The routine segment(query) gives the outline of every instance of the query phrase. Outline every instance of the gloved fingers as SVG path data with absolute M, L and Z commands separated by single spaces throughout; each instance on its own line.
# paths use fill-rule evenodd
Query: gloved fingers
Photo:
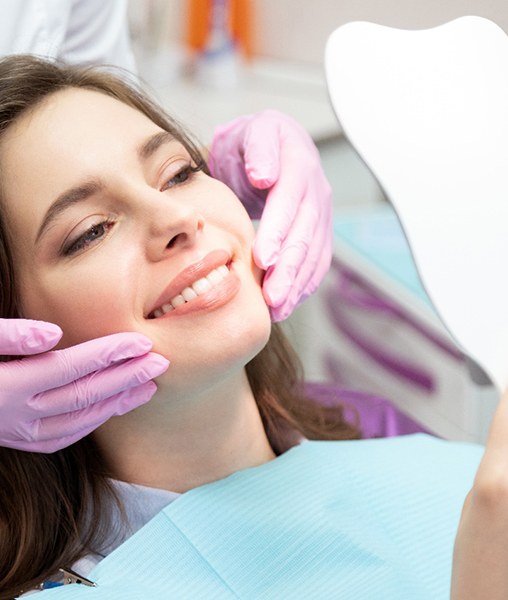
M 256 234 L 253 250 L 254 260 L 259 267 L 266 270 L 270 266 L 274 265 L 277 260 L 287 236 L 291 229 L 301 204 L 307 192 L 307 183 L 299 170 L 291 173 L 287 170 L 282 170 L 280 177 L 269 192 L 259 225 Z
M 69 445 L 88 435 L 112 417 L 122 415 L 146 403 L 151 399 L 157 388 L 155 382 L 149 381 L 138 386 L 123 391 L 105 400 L 82 409 L 52 417 L 48 417 L 32 422 L 25 435 L 26 441 L 16 445 L 19 449 L 31 450 L 36 443 L 38 452 L 53 452 Z
M 282 243 L 276 263 L 270 268 L 263 281 L 263 293 L 268 304 L 273 307 L 279 306 L 284 302 L 302 269 L 303 264 L 305 272 L 310 278 L 308 256 L 313 244 L 316 231 L 320 218 L 315 206 L 309 203 L 301 203 L 288 235 Z M 255 244 L 253 251 L 254 256 L 256 255 L 257 245 Z
M 276 111 L 265 111 L 256 115 L 239 118 L 217 130 L 212 147 L 217 169 L 225 167 L 219 176 L 238 194 L 252 218 L 261 218 L 253 248 L 253 259 L 259 267 L 267 271 L 263 288 L 268 302 L 273 308 L 284 304 L 282 311 L 288 310 L 291 303 L 297 303 L 317 286 L 328 267 L 323 266 L 315 278 L 316 265 L 328 265 L 332 256 L 328 241 L 331 237 L 329 231 L 331 220 L 331 189 L 321 166 L 318 150 L 308 133 L 293 119 Z M 304 224 L 298 217 L 303 207 L 315 207 L 310 222 Z M 321 252 L 328 254 L 324 259 L 316 256 Z M 278 321 L 282 312 L 273 310 Z M 291 236 L 292 228 L 296 228 L 297 236 Z M 295 284 L 290 288 L 288 281 L 292 278 Z M 263 191 L 268 197 L 259 196 Z
M 326 274 L 330 266 L 332 255 L 333 239 L 332 214 L 331 203 L 328 210 L 317 211 L 314 203 L 307 203 L 303 202 L 276 264 L 268 270 L 263 281 L 263 292 L 271 309 L 271 316 L 274 321 L 279 321 L 287 318 L 294 308 L 315 291 Z
M 245 171 L 250 184 L 257 189 L 266 189 L 272 186 L 280 178 L 281 133 L 278 119 L 273 119 L 273 124 L 268 125 L 271 111 L 265 111 L 253 116 L 246 128 L 243 146 Z
M 7 390 L 11 387 L 17 391 L 17 395 L 29 397 L 36 393 L 42 392 L 65 385 L 95 371 L 105 368 L 112 364 L 145 354 L 151 349 L 152 343 L 148 338 L 138 333 L 118 333 L 93 340 L 61 350 L 54 351 L 20 360 L 0 364 L 0 380 Z
M 309 272 L 303 270 L 299 273 L 284 302 L 278 306 L 270 308 L 271 317 L 274 322 L 281 321 L 285 319 L 292 313 L 295 308 L 316 291 L 324 277 L 330 268 L 332 253 L 325 248 L 320 253 L 315 245 L 311 250 L 308 257 L 309 265 L 308 264 Z
M 45 418 L 78 412 L 93 405 L 106 403 L 116 394 L 145 383 L 160 375 L 168 369 L 169 361 L 161 355 L 154 353 L 149 353 L 144 356 L 133 358 L 122 363 L 99 370 L 58 388 L 52 389 L 33 397 L 29 402 L 30 409 L 37 418 Z
M 47 351 L 54 347 L 62 337 L 62 331 L 58 326 L 48 322 L 25 319 L 0 319 L 0 355 L 28 355 L 42 353 Z

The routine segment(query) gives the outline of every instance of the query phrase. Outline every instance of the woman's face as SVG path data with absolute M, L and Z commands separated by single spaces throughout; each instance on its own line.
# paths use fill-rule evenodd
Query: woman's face
M 244 364 L 265 345 L 270 329 L 269 314 L 260 289 L 262 273 L 252 264 L 251 251 L 254 230 L 247 214 L 231 189 L 201 172 L 192 173 L 190 156 L 183 146 L 138 111 L 104 94 L 71 88 L 50 96 L 42 105 L 16 122 L 7 132 L 0 147 L 3 198 L 11 234 L 23 316 L 57 323 L 64 331 L 61 348 L 119 331 L 138 331 L 152 339 L 155 349 L 173 362 L 166 375 L 175 379 L 192 373 Z

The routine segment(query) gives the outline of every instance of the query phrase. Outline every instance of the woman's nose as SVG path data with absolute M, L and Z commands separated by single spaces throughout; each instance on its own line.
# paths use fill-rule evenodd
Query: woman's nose
M 149 259 L 155 261 L 160 260 L 180 249 L 190 248 L 195 244 L 204 227 L 204 219 L 200 212 L 190 203 L 184 204 L 168 201 L 164 205 L 156 207 L 146 207 L 149 224 L 147 244 Z

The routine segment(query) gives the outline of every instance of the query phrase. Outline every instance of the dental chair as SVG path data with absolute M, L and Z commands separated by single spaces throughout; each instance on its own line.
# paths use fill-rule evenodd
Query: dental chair
M 508 78 L 508 37 L 496 24 L 479 17 L 464 17 L 434 28 L 415 31 L 399 30 L 364 22 L 349 23 L 336 30 L 329 38 L 326 51 L 326 73 L 330 97 L 344 134 L 378 180 L 397 213 L 411 249 L 422 283 L 438 314 L 462 351 L 479 363 L 500 391 L 508 384 L 508 268 Z

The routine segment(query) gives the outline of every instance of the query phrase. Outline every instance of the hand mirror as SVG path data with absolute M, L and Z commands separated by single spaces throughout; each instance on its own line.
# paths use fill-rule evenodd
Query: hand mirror
M 460 346 L 483 367 L 501 391 L 508 385 L 508 37 L 496 24 L 479 17 L 463 17 L 435 28 L 423 30 L 400 30 L 365 22 L 353 22 L 340 27 L 330 37 L 327 43 L 325 65 L 331 101 L 345 135 L 376 177 L 396 210 L 406 235 L 423 284 L 439 315 Z

